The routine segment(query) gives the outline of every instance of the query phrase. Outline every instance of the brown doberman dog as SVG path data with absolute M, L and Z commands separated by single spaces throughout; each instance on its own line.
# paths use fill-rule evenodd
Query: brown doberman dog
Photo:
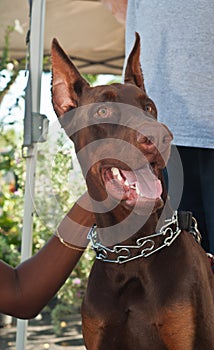
M 97 229 L 89 235 L 97 256 L 90 275 L 82 309 L 83 336 L 88 350 L 160 350 L 164 349 L 179 350 L 214 349 L 214 284 L 213 275 L 206 254 L 189 230 L 197 233 L 191 218 L 188 225 L 181 224 L 178 213 L 171 213 L 162 175 L 162 171 L 169 157 L 172 136 L 167 127 L 157 122 L 157 111 L 154 103 L 147 95 L 139 62 L 140 46 L 139 37 L 136 33 L 136 42 L 127 62 L 124 84 L 90 87 L 54 38 L 52 50 L 53 79 L 52 83 L 53 105 L 60 122 L 74 143 L 96 214 Z

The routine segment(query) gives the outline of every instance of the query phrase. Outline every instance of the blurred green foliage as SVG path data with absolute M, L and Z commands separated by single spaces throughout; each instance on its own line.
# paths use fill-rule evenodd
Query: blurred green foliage
M 48 241 L 59 223 L 78 197 L 85 191 L 86 187 L 81 173 L 72 168 L 72 144 L 67 145 L 64 134 L 60 134 L 54 146 L 52 141 L 39 145 L 38 151 L 37 169 L 35 191 L 35 211 L 33 227 L 33 255 Z M 5 135 L 4 142 L 1 139 L 0 156 L 0 246 L 0 258 L 15 267 L 20 261 L 21 235 L 22 228 L 24 188 L 25 178 L 25 161 L 21 156 L 21 139 L 15 141 L 15 135 L 10 131 L 6 131 L 1 134 Z M 88 277 L 94 258 L 94 252 L 89 248 L 84 254 L 74 270 L 56 296 L 56 302 L 53 308 L 49 309 L 56 334 L 61 335 L 64 329 L 61 325 L 64 320 L 71 315 L 71 309 L 80 307 L 86 286 Z M 13 186 L 9 183 L 5 182 L 5 175 L 12 171 L 16 176 L 16 186 Z

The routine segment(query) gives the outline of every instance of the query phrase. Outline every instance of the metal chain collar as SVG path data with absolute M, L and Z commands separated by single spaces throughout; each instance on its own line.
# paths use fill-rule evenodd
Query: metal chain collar
M 121 264 L 140 258 L 144 257 L 145 258 L 157 252 L 166 247 L 169 247 L 176 239 L 180 234 L 182 230 L 179 226 L 178 213 L 179 212 L 175 211 L 171 219 L 166 219 L 164 224 L 158 233 L 143 237 L 136 240 L 136 245 L 115 245 L 111 248 L 104 246 L 99 240 L 96 230 L 96 224 L 92 227 L 88 234 L 88 239 L 90 240 L 92 248 L 96 251 L 96 259 L 106 262 Z M 198 231 L 196 219 L 192 217 L 192 224 L 190 232 L 195 238 L 198 243 L 200 243 L 200 232 Z M 163 243 L 158 246 L 156 245 L 155 238 L 163 236 Z M 112 254 L 116 256 L 114 259 L 110 257 Z

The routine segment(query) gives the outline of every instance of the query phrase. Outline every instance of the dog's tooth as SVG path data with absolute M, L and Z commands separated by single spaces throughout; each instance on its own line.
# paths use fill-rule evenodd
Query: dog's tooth
M 124 180 L 123 179 L 118 168 L 114 167 L 112 167 L 111 170 L 114 176 L 116 177 L 116 175 L 119 181 L 120 181 Z
M 117 176 L 119 181 L 122 181 L 123 179 L 119 171 L 119 174 Z
M 119 168 L 113 167 L 112 166 L 111 170 L 114 176 L 116 176 L 120 175 L 120 173 L 118 169 Z
M 141 194 L 137 183 L 135 186 L 137 195 L 140 195 Z
M 132 184 L 131 186 L 130 184 L 130 188 L 137 190 L 136 189 L 136 184 Z
M 125 186 L 129 186 L 129 184 L 127 180 L 127 178 L 124 183 Z

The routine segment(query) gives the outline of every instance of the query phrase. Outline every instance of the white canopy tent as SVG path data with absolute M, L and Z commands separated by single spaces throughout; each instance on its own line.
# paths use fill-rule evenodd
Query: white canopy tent
M 56 37 L 60 43 L 70 56 L 82 73 L 100 74 L 99 73 L 121 74 L 124 56 L 124 29 L 123 25 L 119 24 L 109 11 L 101 2 L 94 0 L 63 0 L 59 1 L 55 0 L 46 0 L 46 10 L 44 26 L 44 54 L 49 56 L 52 38 Z M 28 0 L 1 0 L 0 5 L 0 58 L 4 44 L 4 37 L 6 26 L 13 25 L 15 18 L 19 20 L 24 30 L 24 34 L 12 33 L 10 41 L 10 53 L 12 58 L 20 59 L 25 57 L 26 53 L 26 47 L 25 40 L 29 25 L 29 9 Z M 39 28 L 37 23 L 37 33 Z
M 26 167 L 26 175 L 23 228 L 22 239 L 22 261 L 31 256 L 32 240 L 32 230 L 34 191 L 34 186 L 37 152 L 37 142 L 44 132 L 46 118 L 40 115 L 40 101 L 43 54 L 49 55 L 52 38 L 56 37 L 82 73 L 88 73 L 95 74 L 102 73 L 121 74 L 124 57 L 124 27 L 118 23 L 106 8 L 99 1 L 53 0 L 2 0 L 0 3 L 0 15 L 1 19 L 0 34 L 0 58 L 4 44 L 4 37 L 6 26 L 14 24 L 14 20 L 18 19 L 23 26 L 24 30 L 24 35 L 14 32 L 11 37 L 10 46 L 10 50 L 11 58 L 20 59 L 26 57 L 26 47 L 25 38 L 29 28 L 29 51 L 30 55 L 29 68 L 29 80 L 26 92 L 25 125 L 25 141 L 27 138 Z M 18 320 L 17 342 L 16 347 L 17 350 L 24 350 L 26 345 L 26 339 L 27 321 Z M 38 126 L 37 117 L 42 123 L 41 133 L 37 135 L 38 130 L 34 133 L 35 130 L 34 121 Z

